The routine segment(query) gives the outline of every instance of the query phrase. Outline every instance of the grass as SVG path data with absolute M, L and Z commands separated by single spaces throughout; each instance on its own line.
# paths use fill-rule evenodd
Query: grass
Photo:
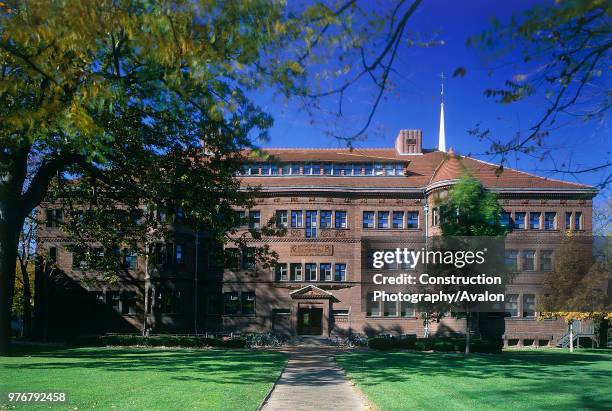
M 339 355 L 337 360 L 353 380 L 380 410 L 420 409 L 437 410 L 538 410 L 542 409 L 567 410 L 592 409 L 612 409 L 612 351 L 580 350 L 572 354 L 566 351 L 540 349 L 528 351 L 511 351 L 496 355 L 486 354 L 475 354 L 466 358 L 460 354 L 448 353 L 394 352 L 363 352 Z
M 23 348 L 12 357 L 0 357 L 0 392 L 13 391 L 65 391 L 69 393 L 69 408 L 80 409 L 162 410 L 169 409 L 242 410 L 255 410 L 272 387 L 286 361 L 285 356 L 278 353 L 238 350 L 139 349 L 99 348 L 81 348 L 77 349 L 29 347 Z

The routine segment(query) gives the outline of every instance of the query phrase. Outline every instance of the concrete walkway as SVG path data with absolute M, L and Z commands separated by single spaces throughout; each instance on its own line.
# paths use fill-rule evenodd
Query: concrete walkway
M 261 409 L 265 411 L 278 411 L 343 410 L 357 411 L 370 409 L 367 399 L 350 383 L 342 370 L 336 363 L 333 357 L 334 350 L 327 348 L 307 348 L 299 347 L 288 352 L 291 356 L 289 361 L 281 376 L 270 395 L 263 405 Z

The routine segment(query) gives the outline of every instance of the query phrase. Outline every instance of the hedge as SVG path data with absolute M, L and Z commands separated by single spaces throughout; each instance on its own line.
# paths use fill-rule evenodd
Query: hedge
M 156 347 L 160 346 L 173 347 L 212 347 L 235 348 L 245 348 L 246 344 L 246 340 L 242 339 L 227 339 L 227 340 L 194 336 L 166 335 L 156 335 L 147 337 L 138 335 L 105 335 L 101 336 L 96 336 L 80 337 L 74 344 L 84 346 L 143 346 Z
M 413 349 L 421 351 L 456 352 L 458 351 L 463 352 L 465 349 L 465 337 L 445 337 L 413 338 L 375 337 L 368 340 L 368 344 L 370 348 L 378 350 L 409 349 Z M 503 340 L 500 338 L 496 339 L 473 339 L 470 343 L 470 351 L 480 353 L 501 353 L 503 346 Z

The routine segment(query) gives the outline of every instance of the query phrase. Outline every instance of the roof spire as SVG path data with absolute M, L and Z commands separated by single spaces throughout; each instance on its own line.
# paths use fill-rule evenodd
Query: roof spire
M 438 150 L 445 152 L 446 150 L 445 128 L 444 119 L 444 74 L 442 73 L 440 74 L 441 82 L 441 98 L 440 115 L 439 138 L 438 146 Z

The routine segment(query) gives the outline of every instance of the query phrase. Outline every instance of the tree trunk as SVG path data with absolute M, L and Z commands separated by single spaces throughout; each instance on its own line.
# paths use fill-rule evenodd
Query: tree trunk
M 465 354 L 466 356 L 470 354 L 471 325 L 471 316 L 469 312 L 466 317 L 466 335 Z
M 608 340 L 609 319 L 603 319 L 603 317 L 600 321 L 599 326 L 599 340 L 598 344 L 599 348 L 607 348 Z
M 11 316 L 15 277 L 17 261 L 17 253 L 19 236 L 24 220 L 14 205 L 10 204 L 10 200 L 0 199 L 0 355 L 8 355 L 9 351 L 9 343 L 11 335 Z
M 27 267 L 22 267 L 23 283 L 23 330 L 24 336 L 28 338 L 31 337 L 32 329 L 32 310 L 31 299 L 32 295 L 29 275 L 27 271 Z

